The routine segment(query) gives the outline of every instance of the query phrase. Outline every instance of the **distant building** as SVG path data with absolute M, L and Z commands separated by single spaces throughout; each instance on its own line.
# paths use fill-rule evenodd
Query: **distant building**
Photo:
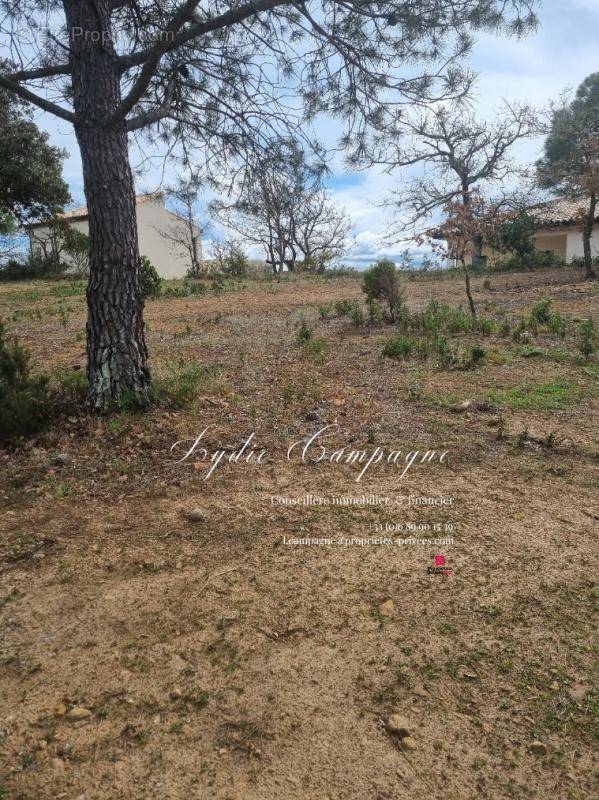
M 542 226 L 534 236 L 536 250 L 554 252 L 568 262 L 575 258 L 584 256 L 581 221 L 588 212 L 589 200 L 555 200 L 537 208 L 532 212 L 540 221 Z M 599 255 L 599 225 L 592 233 L 591 248 L 593 256 Z M 599 223 L 599 206 L 595 218 Z
M 535 207 L 528 211 L 539 220 L 541 226 L 533 236 L 536 250 L 540 252 L 552 252 L 569 263 L 575 258 L 582 258 L 584 254 L 581 220 L 588 211 L 589 201 L 585 199 L 579 200 L 571 200 L 557 199 Z M 595 219 L 598 224 L 592 234 L 591 247 L 593 256 L 599 255 L 599 204 Z M 505 256 L 485 245 L 482 253 L 484 259 L 491 261 Z M 441 232 L 437 231 L 431 231 L 432 238 L 443 239 Z M 456 266 L 455 259 L 449 259 L 451 266 Z M 472 259 L 470 255 L 466 260 L 469 265 Z
M 181 243 L 188 235 L 188 229 L 184 220 L 165 207 L 163 194 L 158 193 L 136 196 L 136 212 L 139 248 L 140 254 L 148 257 L 163 279 L 184 278 L 191 266 L 191 260 L 188 252 Z M 32 256 L 43 253 L 43 243 L 49 239 L 51 235 L 49 227 L 43 223 L 29 225 L 27 228 Z M 89 232 L 87 207 L 83 207 L 65 212 L 59 217 L 68 221 L 71 226 L 86 234 Z M 201 243 L 201 232 L 196 229 L 198 239 L 199 259 L 202 260 Z M 68 263 L 69 257 L 65 255 L 63 260 Z

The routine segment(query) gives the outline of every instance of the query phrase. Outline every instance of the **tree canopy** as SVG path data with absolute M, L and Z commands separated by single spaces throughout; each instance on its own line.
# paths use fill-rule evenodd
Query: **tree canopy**
M 48 144 L 48 135 L 40 130 L 32 120 L 30 106 L 0 88 L 0 224 L 8 233 L 16 223 L 24 223 L 51 216 L 63 208 L 70 198 L 68 188 L 62 177 L 62 160 L 65 154 L 59 149 Z

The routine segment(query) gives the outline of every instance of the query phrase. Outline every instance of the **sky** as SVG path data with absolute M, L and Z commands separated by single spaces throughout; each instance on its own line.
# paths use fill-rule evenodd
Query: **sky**
M 503 99 L 527 101 L 537 106 L 544 106 L 566 89 L 575 89 L 588 74 L 599 70 L 599 0 L 545 0 L 539 12 L 540 24 L 538 31 L 520 41 L 480 34 L 466 64 L 479 74 L 473 95 L 476 113 L 487 120 L 491 118 Z M 383 256 L 398 260 L 406 245 L 384 246 L 384 236 L 393 218 L 393 210 L 382 205 L 393 189 L 410 175 L 406 173 L 388 175 L 377 169 L 348 174 L 339 162 L 334 160 L 327 186 L 335 202 L 347 210 L 352 223 L 350 247 L 343 263 L 362 268 Z M 40 112 L 37 116 L 38 125 L 49 132 L 52 143 L 66 149 L 69 155 L 64 164 L 64 176 L 70 187 L 74 206 L 84 205 L 81 166 L 75 139 L 70 125 Z M 542 151 L 542 139 L 520 143 L 514 154 L 522 164 L 533 163 Z M 339 122 L 333 120 L 319 123 L 319 133 L 327 141 L 333 142 L 343 128 Z M 143 181 L 135 187 L 138 192 L 155 190 L 160 182 L 160 173 L 157 169 L 144 175 Z M 223 233 L 213 225 L 208 235 L 217 238 Z M 176 177 L 167 175 L 167 183 L 175 183 Z M 259 252 L 249 252 L 253 257 L 262 257 Z M 418 261 L 417 248 L 411 249 Z M 200 206 L 200 216 L 206 216 Z

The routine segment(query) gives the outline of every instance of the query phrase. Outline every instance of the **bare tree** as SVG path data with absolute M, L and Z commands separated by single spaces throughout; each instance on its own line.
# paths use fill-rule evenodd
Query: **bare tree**
M 0 35 L 5 41 L 5 59 L 0 65 L 0 86 L 74 126 L 81 154 L 91 242 L 87 337 L 88 402 L 102 412 L 123 398 L 142 407 L 152 398 L 144 329 L 133 178 L 129 160 L 128 137 L 145 133 L 146 141 L 165 143 L 172 158 L 198 150 L 207 173 L 217 174 L 234 166 L 291 127 L 299 130 L 318 114 L 336 114 L 348 122 L 343 145 L 358 155 L 364 149 L 367 129 L 394 115 L 402 105 L 461 95 L 469 81 L 457 67 L 457 60 L 468 52 L 473 29 L 521 33 L 533 25 L 535 0 L 387 0 L 366 3 L 359 0 L 141 0 L 0 0 Z
M 232 202 L 221 201 L 214 204 L 213 210 L 224 224 L 264 250 L 267 262 L 276 274 L 285 267 L 291 271 L 301 267 L 308 270 L 322 270 L 345 249 L 351 225 L 345 213 L 334 205 L 323 185 L 324 164 L 317 160 L 310 163 L 300 143 L 292 138 L 275 143 L 249 165 L 239 182 L 236 195 Z
M 492 123 L 478 120 L 472 112 L 460 106 L 448 108 L 444 106 L 421 113 L 416 119 L 405 121 L 410 141 L 402 144 L 379 145 L 379 161 L 386 164 L 389 170 L 425 165 L 425 176 L 417 177 L 395 195 L 394 200 L 400 216 L 390 237 L 409 230 L 420 236 L 428 228 L 435 213 L 449 210 L 448 231 L 460 227 L 460 249 L 464 244 L 464 234 L 468 231 L 472 234 L 466 246 L 474 264 L 481 263 L 484 240 L 480 214 L 483 193 L 497 192 L 501 196 L 487 205 L 497 211 L 519 202 L 521 191 L 518 186 L 506 186 L 505 181 L 524 177 L 524 171 L 516 167 L 510 153 L 516 142 L 539 133 L 541 128 L 537 113 L 527 104 L 506 104 Z M 459 257 L 464 272 L 470 311 L 475 313 L 466 258 Z M 462 205 L 462 210 L 458 212 L 456 204 Z
M 346 250 L 351 227 L 351 223 L 346 213 L 334 204 L 324 189 L 317 189 L 309 195 L 304 197 L 297 210 L 297 218 L 294 225 L 294 241 L 302 255 L 303 269 L 310 270 L 324 271 L 327 265 L 336 259 Z
M 174 209 L 179 219 L 174 221 L 165 229 L 160 229 L 160 235 L 180 251 L 186 254 L 189 259 L 190 267 L 188 271 L 188 277 L 197 278 L 204 272 L 202 246 L 202 238 L 205 232 L 205 228 L 197 217 L 196 208 L 200 192 L 200 186 L 195 178 L 191 177 L 186 180 L 181 180 L 177 186 L 170 190 L 169 195 L 174 201 L 175 205 Z

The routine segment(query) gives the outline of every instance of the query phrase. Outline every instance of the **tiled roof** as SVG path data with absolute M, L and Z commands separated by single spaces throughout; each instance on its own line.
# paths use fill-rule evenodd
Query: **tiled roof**
M 541 205 L 533 209 L 534 216 L 545 226 L 552 227 L 578 223 L 582 214 L 588 211 L 589 205 L 589 200 L 585 198 L 572 200 L 566 199 L 557 199 Z M 595 219 L 599 221 L 599 205 L 598 205 Z

